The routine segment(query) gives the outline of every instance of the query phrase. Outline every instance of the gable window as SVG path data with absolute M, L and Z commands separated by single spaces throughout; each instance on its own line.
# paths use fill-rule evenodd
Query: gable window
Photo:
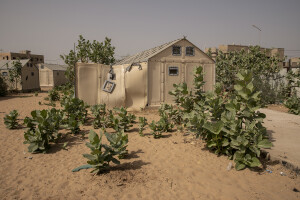
M 59 76 L 59 72 L 57 72 L 58 77 Z
M 2 72 L 3 77 L 4 76 L 8 76 L 8 72 Z
M 168 72 L 169 76 L 178 76 L 179 75 L 179 71 L 178 67 L 173 66 L 168 68 Z
M 26 82 L 28 79 L 28 74 L 26 77 Z
M 172 48 L 172 55 L 177 55 L 175 56 L 181 55 L 181 46 L 175 46 L 175 44 Z
M 187 47 L 186 48 L 186 55 L 189 56 L 194 56 L 195 55 L 194 48 L 195 47 L 189 47 L 191 46 Z
M 34 72 L 31 72 L 31 76 L 34 76 Z

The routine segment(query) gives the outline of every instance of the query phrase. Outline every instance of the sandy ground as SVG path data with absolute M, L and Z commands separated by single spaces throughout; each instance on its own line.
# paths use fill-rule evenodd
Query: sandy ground
M 285 113 L 281 111 L 266 109 L 261 109 L 261 113 L 262 112 L 266 114 L 266 118 L 264 121 L 270 135 L 274 146 L 271 150 L 267 150 L 273 158 L 291 164 L 294 169 L 298 168 L 300 171 L 300 144 L 299 146 L 300 140 L 300 116 L 291 114 Z
M 146 129 L 146 137 L 140 137 L 135 128 L 129 134 L 129 157 L 121 161 L 121 165 L 112 167 L 110 172 L 97 176 L 93 176 L 88 169 L 77 172 L 70 172 L 74 168 L 86 163 L 86 159 L 81 155 L 90 151 L 85 145 L 87 137 L 83 139 L 79 136 L 68 135 L 58 144 L 54 144 L 49 154 L 28 154 L 27 145 L 23 144 L 23 129 L 11 130 L 6 129 L 3 123 L 4 114 L 16 108 L 21 115 L 19 119 L 23 119 L 34 109 L 42 109 L 48 106 L 38 106 L 38 102 L 43 100 L 46 94 L 41 94 L 37 97 L 31 94 L 0 98 L 0 154 L 1 158 L 0 171 L 0 199 L 115 199 L 199 199 L 283 199 L 300 199 L 300 193 L 292 191 L 295 187 L 300 191 L 300 179 L 292 172 L 278 164 L 268 163 L 266 167 L 273 173 L 266 172 L 266 170 L 254 171 L 247 169 L 239 172 L 234 170 L 227 171 L 227 167 L 230 161 L 227 157 L 214 155 L 205 149 L 201 141 L 193 139 L 190 134 L 177 132 L 167 133 L 165 138 L 154 139 Z M 159 119 L 155 110 L 146 111 L 142 113 L 137 113 L 138 116 L 146 116 L 148 121 Z M 68 150 L 63 150 L 62 146 L 65 141 L 69 141 Z M 85 125 L 84 130 L 88 130 L 92 128 Z M 287 176 L 281 176 L 279 172 L 284 172 Z

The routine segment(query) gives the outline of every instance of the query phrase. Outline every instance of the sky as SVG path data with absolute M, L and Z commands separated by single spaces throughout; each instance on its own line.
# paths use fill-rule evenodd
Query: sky
M 0 50 L 4 52 L 9 51 L 16 52 L 27 49 L 36 54 L 44 54 L 46 63 L 61 63 L 59 55 L 68 53 L 78 39 L 80 34 L 85 38 L 91 40 L 103 41 L 106 36 L 112 39 L 112 43 L 116 48 L 115 52 L 116 58 L 137 53 L 142 51 L 185 36 L 194 44 L 203 50 L 207 47 L 216 47 L 222 44 L 260 45 L 266 47 L 285 48 L 285 54 L 289 57 L 300 57 L 300 0 L 196 0 L 105 0 L 5 0 L 0 0 Z M 252 26 L 260 27 L 261 32 Z

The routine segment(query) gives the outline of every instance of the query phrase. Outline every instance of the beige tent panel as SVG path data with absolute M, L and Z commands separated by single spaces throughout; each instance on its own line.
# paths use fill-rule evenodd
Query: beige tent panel
M 164 78 L 164 91 L 162 92 L 164 96 L 164 98 L 162 101 L 162 102 L 169 103 L 174 103 L 174 97 L 169 94 L 169 90 L 170 91 L 174 89 L 173 84 L 178 84 L 182 82 L 183 82 L 184 72 L 184 64 L 182 63 L 177 63 L 173 62 L 175 63 L 168 63 L 164 64 Z M 169 75 L 169 68 L 174 68 L 174 67 L 178 69 L 178 75 Z
M 125 83 L 126 101 L 125 105 L 128 109 L 129 110 L 139 110 L 147 105 L 147 91 L 148 85 L 147 70 L 147 64 L 145 61 L 144 63 L 140 63 L 140 66 L 132 66 L 131 70 L 126 72 L 125 73 Z M 123 66 L 127 66 L 129 65 L 125 65 Z
M 125 67 L 121 65 L 119 66 L 114 66 L 113 71 L 115 75 L 115 79 L 110 81 L 115 82 L 115 87 L 112 93 L 108 93 L 102 90 L 103 85 L 107 77 L 109 70 L 109 66 L 108 66 L 101 71 L 99 75 L 101 74 L 101 84 L 99 87 L 100 94 L 99 95 L 99 103 L 103 104 L 104 103 L 106 104 L 108 108 L 118 107 L 125 106 L 125 82 L 124 77 Z
M 85 102 L 90 105 L 94 105 L 98 103 L 98 86 L 100 85 L 98 76 L 98 72 L 101 65 L 95 64 L 77 63 L 76 66 L 76 95 L 77 97 Z
M 156 105 L 160 104 L 161 100 L 161 93 L 163 86 L 163 81 L 165 80 L 161 80 L 161 68 L 163 68 L 163 63 L 149 61 L 148 64 L 148 104 L 151 105 Z

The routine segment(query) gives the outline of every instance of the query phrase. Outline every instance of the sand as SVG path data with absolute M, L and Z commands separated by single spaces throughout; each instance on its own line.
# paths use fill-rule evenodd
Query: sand
M 145 137 L 139 136 L 135 125 L 129 134 L 129 158 L 121 160 L 121 165 L 117 166 L 113 165 L 110 172 L 96 176 L 90 173 L 90 169 L 77 172 L 70 172 L 76 167 L 86 164 L 86 159 L 81 155 L 90 151 L 85 145 L 87 137 L 83 139 L 79 136 L 69 135 L 58 144 L 53 145 L 48 154 L 31 154 L 27 152 L 27 145 L 23 144 L 23 129 L 13 130 L 6 129 L 3 123 L 4 114 L 16 108 L 21 115 L 19 119 L 23 119 L 34 109 L 41 109 L 49 107 L 37 104 L 46 96 L 45 92 L 36 97 L 32 94 L 22 94 L 18 96 L 0 98 L 0 154 L 1 158 L 0 171 L 0 199 L 99 199 L 183 199 L 278 199 L 300 199 L 300 193 L 292 191 L 295 187 L 300 191 L 300 179 L 291 171 L 276 163 L 269 163 L 265 168 L 273 172 L 245 170 L 239 171 L 226 169 L 231 160 L 224 156 L 217 156 L 205 149 L 200 140 L 196 140 L 186 132 L 178 132 L 166 133 L 166 138 L 154 139 L 147 128 Z M 148 121 L 157 120 L 158 116 L 156 110 L 147 110 L 136 115 L 146 117 Z M 62 144 L 69 141 L 68 150 L 62 150 Z M 82 129 L 87 132 L 93 127 L 86 126 Z M 287 176 L 281 176 L 279 172 L 283 172 Z

